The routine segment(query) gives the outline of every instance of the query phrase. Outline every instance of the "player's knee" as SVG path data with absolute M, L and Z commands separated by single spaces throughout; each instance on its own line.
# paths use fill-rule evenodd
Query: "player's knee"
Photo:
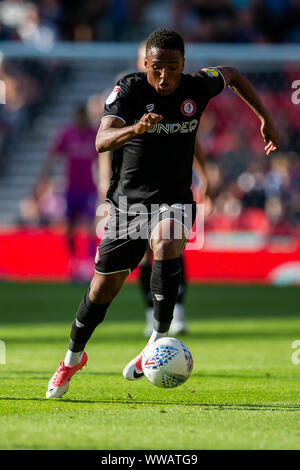
M 155 258 L 158 259 L 170 259 L 178 257 L 180 253 L 180 245 L 177 240 L 173 240 L 169 239 L 171 240 L 160 240 L 156 242 L 153 248 Z
M 107 291 L 109 290 L 104 290 L 101 288 L 93 286 L 91 286 L 90 289 L 90 293 L 89 295 L 90 299 L 93 303 L 100 304 L 107 304 L 111 302 L 117 294 L 113 292 L 113 290 Z
M 96 281 L 92 281 L 90 285 L 90 291 L 89 296 L 91 301 L 97 304 L 107 304 L 111 302 L 117 294 L 119 291 L 119 286 L 112 284 L 114 283 L 105 282 L 105 281 L 100 283 Z

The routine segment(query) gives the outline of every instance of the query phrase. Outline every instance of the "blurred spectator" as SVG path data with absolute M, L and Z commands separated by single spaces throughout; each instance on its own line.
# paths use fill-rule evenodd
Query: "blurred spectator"
M 99 126 L 100 124 L 103 106 L 103 96 L 100 94 L 95 94 L 93 95 L 92 95 L 88 98 L 86 107 L 88 120 L 89 120 L 90 124 L 98 131 Z
M 264 187 L 265 193 L 267 198 L 276 197 L 284 200 L 288 198 L 290 190 L 291 177 L 289 173 L 289 163 L 282 153 L 275 156 L 270 161 L 270 168 L 265 176 L 264 183 Z
M 292 193 L 291 197 L 288 203 L 288 217 L 290 222 L 292 226 L 300 228 L 300 192 L 299 190 L 293 193 Z
M 249 230 L 272 236 L 278 235 L 285 236 L 293 234 L 293 227 L 300 226 L 300 186 L 299 182 L 300 168 L 299 157 L 292 154 L 292 161 L 288 154 L 279 154 L 273 156 L 269 163 L 255 160 L 249 163 L 245 171 L 240 174 L 235 182 L 228 184 L 221 178 L 221 173 L 216 163 L 207 162 L 207 175 L 212 191 L 214 205 L 213 210 L 207 221 L 207 229 L 216 230 Z
M 99 23 L 106 13 L 110 0 L 86 0 L 83 2 L 75 2 L 72 0 L 61 0 L 61 18 L 59 23 L 61 36 L 63 40 L 74 41 L 92 41 L 99 38 L 97 36 L 97 31 Z
M 209 191 L 211 197 L 216 198 L 220 192 L 223 183 L 221 174 L 220 169 L 217 163 L 211 161 L 207 161 L 205 165 L 206 176 L 208 181 Z
M 72 122 L 58 131 L 51 145 L 40 175 L 35 193 L 39 192 L 40 188 L 51 188 L 51 182 L 49 182 L 53 172 L 53 168 L 56 157 L 60 157 L 64 163 L 65 177 L 65 200 L 66 208 L 65 217 L 67 225 L 67 239 L 70 258 L 70 273 L 73 278 L 89 277 L 90 273 L 84 270 L 91 266 L 90 259 L 86 262 L 88 258 L 93 258 L 95 250 L 95 230 L 94 223 L 98 196 L 97 187 L 98 172 L 97 161 L 97 154 L 95 148 L 95 141 L 97 130 L 89 123 L 85 106 L 80 106 L 75 109 Z M 78 260 L 76 246 L 76 232 L 79 227 L 83 228 L 89 237 L 88 247 L 85 260 Z M 40 191 L 42 198 L 38 198 L 37 204 L 39 209 L 48 207 L 47 191 Z M 50 201 L 50 206 L 56 204 Z
M 0 80 L 5 84 L 5 102 L 0 105 L 0 173 L 5 172 L 7 162 L 12 155 L 19 141 L 21 134 L 32 126 L 42 106 L 44 106 L 51 97 L 51 92 L 54 86 L 61 78 L 64 74 L 65 67 L 58 64 L 59 63 L 46 64 L 42 61 L 36 60 L 5 59 L 0 62 Z
M 241 198 L 244 208 L 259 208 L 263 209 L 264 207 L 266 197 L 264 184 L 265 176 L 264 169 L 260 163 L 254 161 L 248 164 L 247 170 L 238 177 L 237 182 L 238 186 L 241 191 Z
M 0 22 L 1 28 L 0 32 L 2 39 L 19 40 L 31 43 L 37 47 L 45 50 L 53 47 L 54 42 L 58 37 L 58 26 L 57 22 L 59 18 L 59 6 L 57 2 L 48 0 L 44 0 L 41 2 L 33 2 L 18 0 L 5 0 L 0 3 Z
M 257 22 L 255 18 L 255 13 L 253 8 L 241 8 L 236 10 L 235 15 L 235 19 L 236 25 L 234 33 L 235 41 L 239 43 L 245 43 L 264 42 L 264 38 L 262 33 L 258 26 Z
M 56 189 L 52 180 L 43 180 L 37 184 L 32 194 L 22 200 L 21 200 L 19 208 L 20 218 L 19 222 L 23 225 L 32 227 L 33 226 L 47 226 L 51 224 L 61 223 L 64 217 L 66 209 L 66 206 L 63 194 Z

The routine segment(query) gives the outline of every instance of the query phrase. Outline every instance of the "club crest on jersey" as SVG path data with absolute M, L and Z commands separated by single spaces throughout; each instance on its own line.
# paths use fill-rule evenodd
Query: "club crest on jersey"
M 146 108 L 149 113 L 152 111 L 153 111 L 155 105 L 153 104 L 150 104 L 146 105 Z
M 187 99 L 182 103 L 181 108 L 182 113 L 187 116 L 191 116 L 195 114 L 196 110 L 196 105 L 194 101 L 190 99 Z
M 115 86 L 113 90 L 108 97 L 106 101 L 106 104 L 109 105 L 113 103 L 116 99 L 118 95 L 119 91 L 120 93 L 120 88 L 119 86 Z

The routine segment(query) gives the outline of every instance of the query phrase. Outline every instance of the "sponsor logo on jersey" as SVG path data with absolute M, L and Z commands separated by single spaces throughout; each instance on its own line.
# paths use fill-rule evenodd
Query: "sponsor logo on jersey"
M 106 101 L 106 104 L 109 105 L 113 103 L 117 98 L 119 91 L 120 93 L 120 88 L 119 86 L 115 86 L 113 90 L 108 97 Z
M 192 119 L 194 120 L 178 123 L 169 123 L 163 124 L 160 122 L 155 124 L 152 129 L 151 129 L 147 131 L 148 133 L 167 134 L 182 133 L 180 134 L 190 133 L 194 132 L 197 128 L 198 124 L 198 120 L 196 119 Z M 135 121 L 135 123 L 139 122 L 140 121 Z
M 205 68 L 201 70 L 205 71 L 210 77 L 218 77 L 219 75 L 219 74 L 218 70 L 217 70 L 213 68 Z
M 196 105 L 194 101 L 190 99 L 187 99 L 182 103 L 181 108 L 182 113 L 187 116 L 191 116 L 195 114 L 196 110 Z
M 152 111 L 153 111 L 155 105 L 153 104 L 150 104 L 146 105 L 146 108 L 149 113 Z

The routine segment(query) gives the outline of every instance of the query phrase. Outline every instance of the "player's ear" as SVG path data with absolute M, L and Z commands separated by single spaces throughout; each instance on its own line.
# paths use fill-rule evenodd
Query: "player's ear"
M 144 63 L 144 67 L 147 72 L 148 69 L 147 64 L 148 66 L 147 62 L 147 58 L 145 56 Z
M 182 56 L 181 61 L 179 65 L 181 66 L 181 72 L 183 72 L 185 64 L 185 58 L 183 57 Z

